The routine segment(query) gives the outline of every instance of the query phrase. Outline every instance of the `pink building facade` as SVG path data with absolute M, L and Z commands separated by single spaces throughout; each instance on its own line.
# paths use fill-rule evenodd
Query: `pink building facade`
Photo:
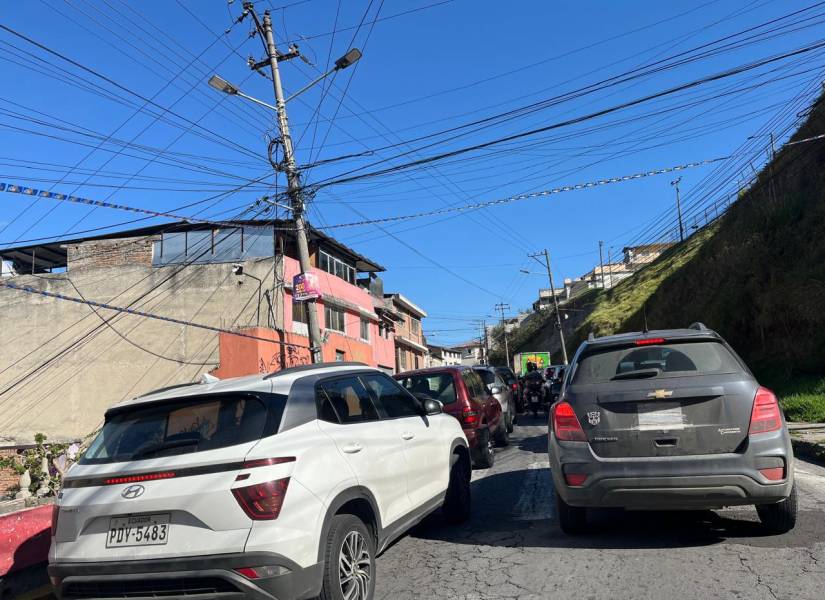
M 383 301 L 376 298 L 363 287 L 314 266 L 312 272 L 317 276 L 322 296 L 315 302 L 322 334 L 329 335 L 324 349 L 332 352 L 333 360 L 357 360 L 393 372 L 395 360 L 394 353 L 395 343 L 394 334 L 379 314 L 383 307 Z M 287 256 L 284 260 L 285 295 L 284 300 L 284 331 L 301 337 L 308 337 L 308 328 L 302 304 L 292 302 L 292 281 L 294 276 L 300 273 L 300 267 L 297 260 Z M 364 360 L 364 346 L 369 349 L 369 360 Z M 313 263 L 317 264 L 317 256 Z

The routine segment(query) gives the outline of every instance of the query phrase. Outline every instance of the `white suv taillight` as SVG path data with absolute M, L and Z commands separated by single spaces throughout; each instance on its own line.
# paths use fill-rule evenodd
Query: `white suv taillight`
M 553 429 L 558 440 L 563 441 L 588 441 L 584 432 L 572 406 L 567 402 L 561 402 L 554 407 L 553 414 Z
M 57 504 L 52 504 L 51 521 L 51 536 L 55 536 L 57 531 L 59 512 L 59 508 Z
M 281 479 L 237 488 L 231 490 L 237 501 L 246 514 L 253 520 L 275 520 L 279 515 L 289 483 L 289 477 Z
M 754 400 L 749 430 L 749 435 L 753 435 L 775 431 L 781 428 L 782 420 L 781 414 L 778 402 L 776 397 L 772 391 L 763 387 L 759 387 L 756 393 Z

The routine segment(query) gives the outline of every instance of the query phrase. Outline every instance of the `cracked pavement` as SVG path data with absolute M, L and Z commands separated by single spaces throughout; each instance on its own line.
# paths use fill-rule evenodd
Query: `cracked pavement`
M 397 600 L 428 598 L 457 600 L 567 598 L 673 598 L 822 599 L 825 587 L 825 468 L 797 460 L 800 512 L 796 529 L 780 537 L 762 534 L 754 508 L 746 507 L 716 511 L 637 513 L 594 511 L 590 533 L 576 537 L 565 536 L 558 528 L 546 450 L 546 423 L 523 416 L 512 435 L 509 448 L 498 449 L 494 468 L 472 473 L 472 518 L 463 526 L 449 526 L 435 513 L 391 546 L 377 561 L 376 599 Z

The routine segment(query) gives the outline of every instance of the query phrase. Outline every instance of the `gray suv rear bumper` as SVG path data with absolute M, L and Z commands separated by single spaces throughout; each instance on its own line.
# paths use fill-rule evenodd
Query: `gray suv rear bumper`
M 750 439 L 744 452 L 713 455 L 706 455 L 630 458 L 603 458 L 596 455 L 589 444 L 584 442 L 557 442 L 551 432 L 549 444 L 550 465 L 556 490 L 568 505 L 586 507 L 615 507 L 633 509 L 710 509 L 728 506 L 776 503 L 788 497 L 793 483 L 793 456 L 787 431 L 781 430 Z M 783 465 L 786 470 L 786 479 L 781 482 L 769 482 L 758 470 Z M 576 487 L 567 486 L 562 474 L 567 472 L 588 473 L 584 486 Z
M 127 591 L 129 599 L 158 598 L 158 594 L 152 591 L 153 586 L 164 592 L 162 598 L 194 600 L 201 598 L 228 600 L 252 599 L 257 600 L 300 600 L 317 596 L 321 592 L 323 563 L 304 568 L 279 554 L 259 552 L 149 560 L 65 563 L 57 562 L 49 565 L 48 572 L 54 583 L 57 597 L 61 599 L 126 597 L 122 590 Z M 232 570 L 241 567 L 254 567 L 277 565 L 290 570 L 286 574 L 252 581 Z M 217 583 L 216 591 L 207 590 L 213 583 Z M 177 595 L 171 590 L 179 588 Z

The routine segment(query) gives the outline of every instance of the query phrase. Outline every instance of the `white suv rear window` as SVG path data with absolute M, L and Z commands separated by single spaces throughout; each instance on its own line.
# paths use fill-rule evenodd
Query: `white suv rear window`
M 131 410 L 120 411 L 108 417 L 102 429 L 80 461 L 84 464 L 98 464 L 136 460 L 189 453 L 215 449 L 260 439 L 267 423 L 268 410 L 262 401 L 254 396 L 244 394 L 192 398 L 139 406 Z

